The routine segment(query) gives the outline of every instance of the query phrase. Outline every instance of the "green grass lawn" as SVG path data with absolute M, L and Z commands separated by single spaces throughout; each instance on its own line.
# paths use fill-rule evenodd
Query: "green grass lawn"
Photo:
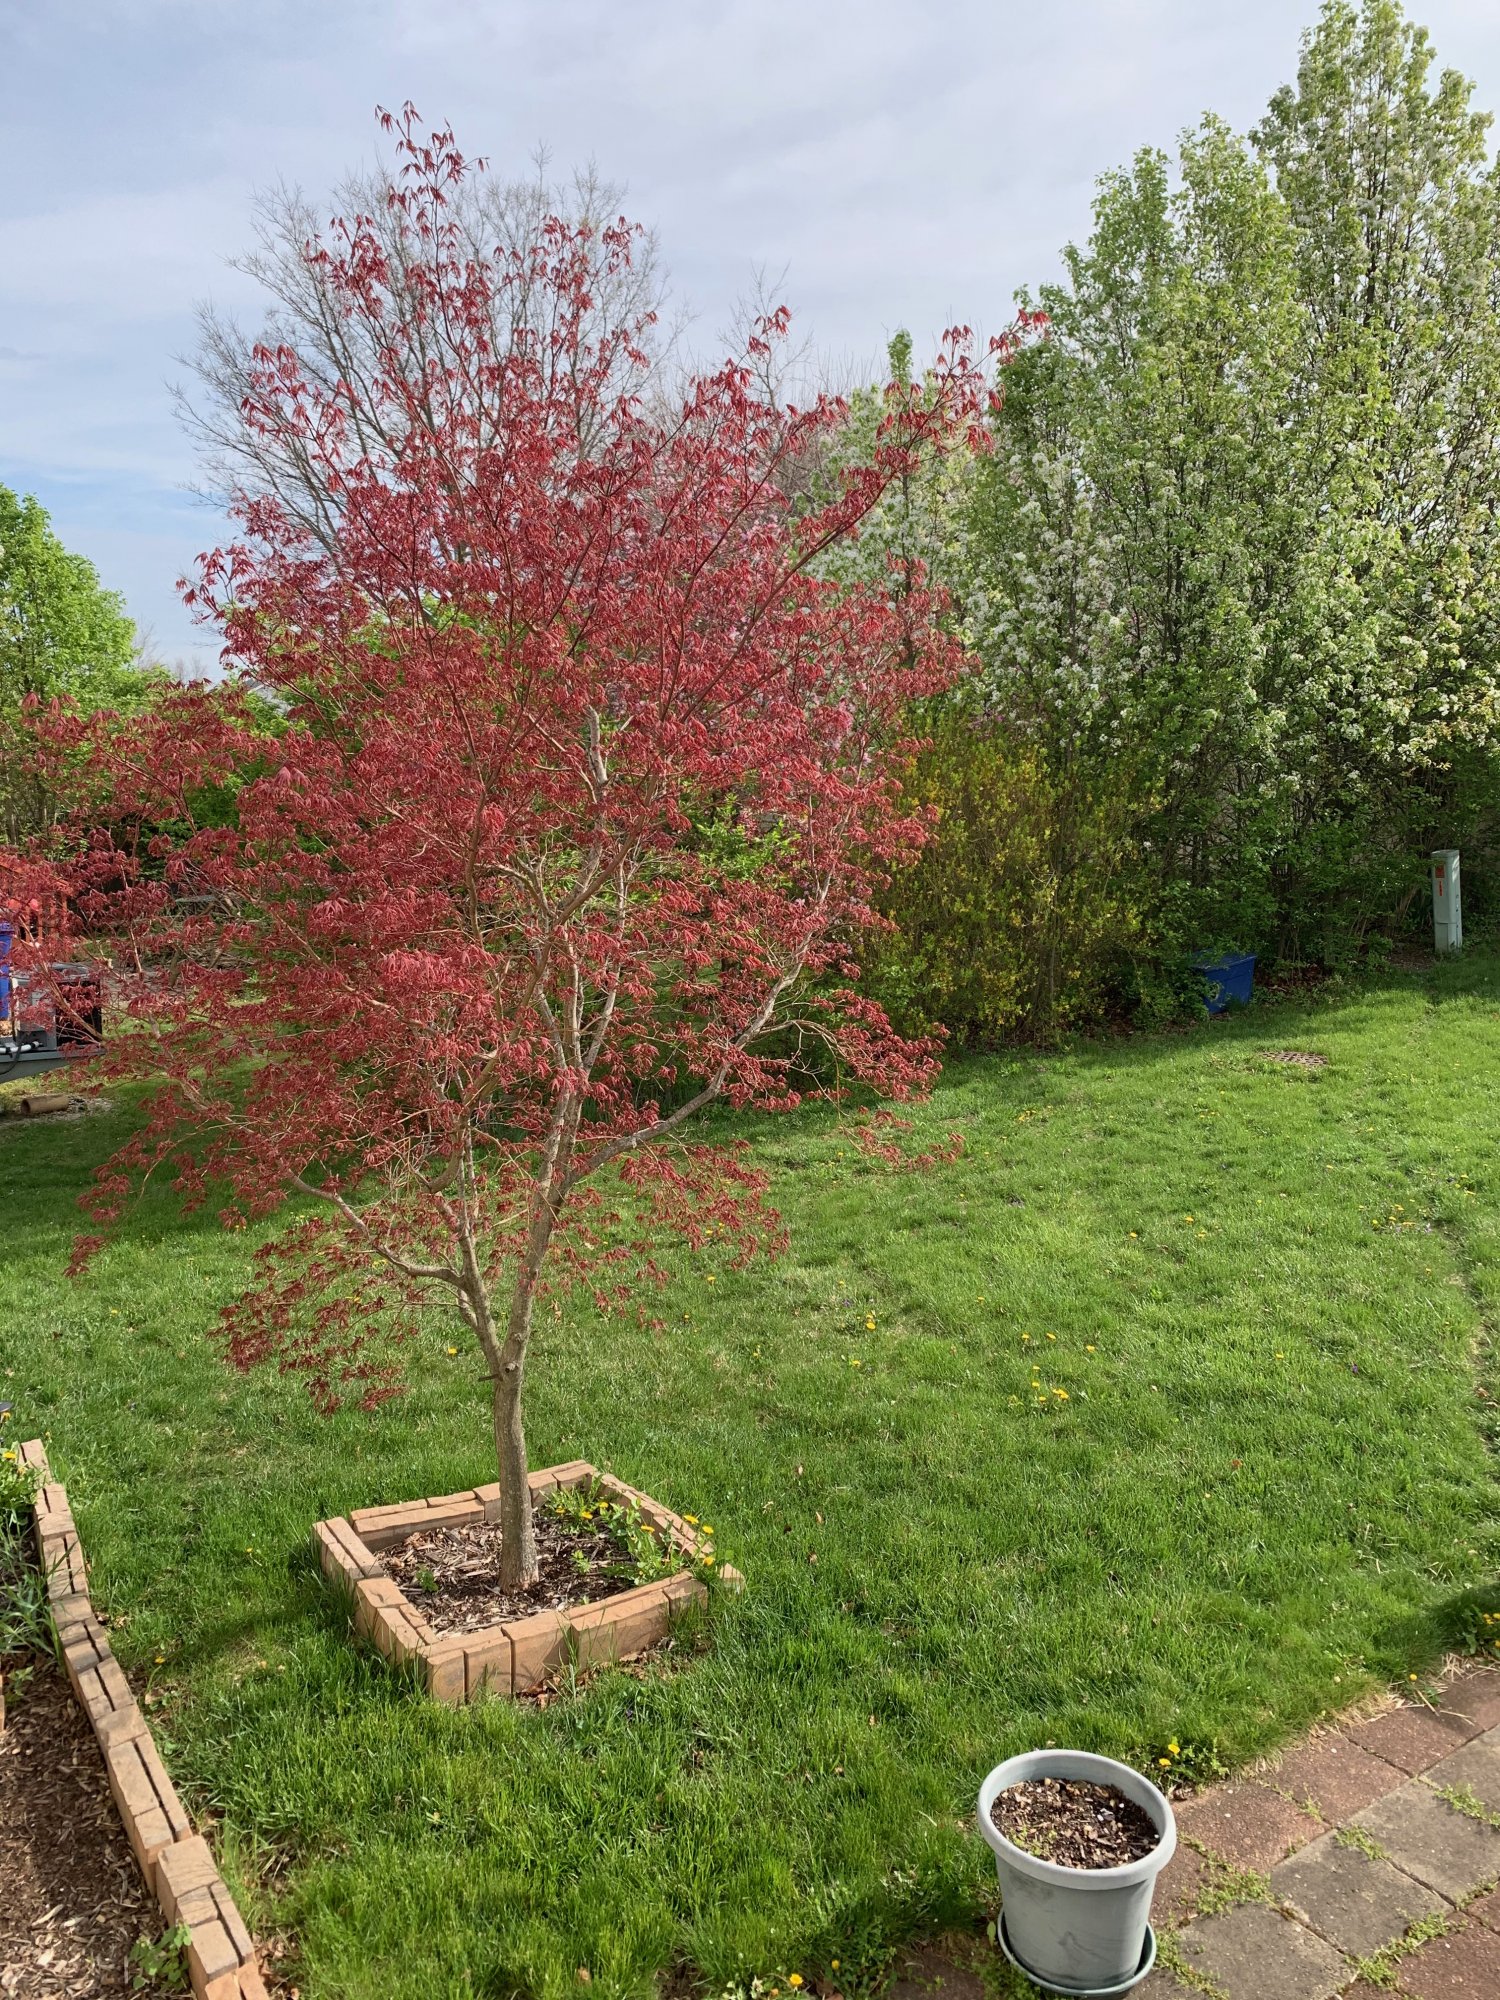
M 993 1892 L 990 1861 L 964 1822 L 985 1769 L 1008 1753 L 1053 1739 L 1152 1761 L 1174 1740 L 1188 1769 L 1245 1759 L 1382 1680 L 1426 1671 L 1495 1604 L 1496 1486 L 1486 1443 L 1487 1315 L 1500 1301 L 1500 958 L 1481 955 L 1318 1005 L 1269 1008 L 1189 1033 L 1087 1046 L 1062 1056 L 955 1061 L 916 1124 L 918 1141 L 961 1129 L 966 1158 L 929 1174 L 869 1163 L 823 1109 L 754 1127 L 793 1245 L 784 1261 L 735 1273 L 711 1255 L 677 1254 L 657 1333 L 574 1304 L 541 1332 L 528 1406 L 535 1463 L 585 1456 L 706 1521 L 750 1585 L 659 1669 L 608 1672 L 543 1708 L 490 1701 L 450 1713 L 356 1649 L 307 1552 L 315 1517 L 487 1479 L 487 1409 L 471 1353 L 437 1320 L 404 1403 L 319 1420 L 296 1379 L 227 1373 L 207 1336 L 246 1267 L 247 1245 L 153 1195 L 83 1282 L 62 1277 L 76 1193 L 124 1118 L 0 1128 L 0 1383 L 65 1480 L 126 1669 L 154 1695 L 166 1760 L 220 1844 L 262 1934 L 290 1933 L 306 2000 L 571 1994 L 646 1995 L 664 1974 L 722 1987 L 795 1971 L 858 1994 L 904 1934 L 977 1916 Z M 1326 1054 L 1316 1074 L 1268 1065 L 1257 1052 L 1283 1046 Z

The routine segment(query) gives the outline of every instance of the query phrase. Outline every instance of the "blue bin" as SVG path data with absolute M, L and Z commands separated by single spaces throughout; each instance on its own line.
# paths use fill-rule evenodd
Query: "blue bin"
M 1244 1005 L 1251 1001 L 1256 954 L 1229 954 L 1213 960 L 1193 961 L 1193 969 L 1204 977 L 1204 1000 L 1209 1015 L 1222 1014 L 1231 1004 Z

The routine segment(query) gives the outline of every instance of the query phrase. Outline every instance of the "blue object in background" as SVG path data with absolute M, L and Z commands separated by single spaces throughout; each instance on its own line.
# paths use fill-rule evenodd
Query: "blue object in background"
M 1252 994 L 1256 954 L 1229 954 L 1213 960 L 1193 961 L 1193 969 L 1203 975 L 1205 986 L 1205 1005 L 1210 1015 L 1221 1014 L 1230 1004 L 1248 1005 Z

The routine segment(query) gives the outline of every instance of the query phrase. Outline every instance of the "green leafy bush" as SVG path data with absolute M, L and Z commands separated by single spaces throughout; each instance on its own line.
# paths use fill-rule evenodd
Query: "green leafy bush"
M 897 927 L 872 970 L 873 990 L 905 1026 L 936 1020 L 962 1041 L 984 1042 L 1009 1037 L 1044 1042 L 1111 1011 L 1131 982 L 1132 968 L 1150 944 L 1142 897 L 1143 873 L 1129 837 L 1129 799 L 1083 770 L 1057 774 L 1039 751 L 982 717 L 951 711 L 942 716 L 911 780 L 915 796 L 936 809 L 936 829 L 919 863 L 890 885 L 884 906 Z

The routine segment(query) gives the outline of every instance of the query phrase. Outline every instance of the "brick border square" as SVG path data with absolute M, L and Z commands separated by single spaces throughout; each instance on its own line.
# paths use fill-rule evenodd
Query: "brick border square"
M 438 1633 L 387 1573 L 380 1554 L 419 1530 L 498 1521 L 501 1508 L 498 1482 L 418 1501 L 369 1507 L 316 1523 L 312 1542 L 325 1577 L 344 1586 L 352 1597 L 354 1630 L 394 1663 L 415 1665 L 431 1698 L 456 1707 L 486 1688 L 511 1698 L 533 1691 L 569 1664 L 583 1669 L 641 1652 L 667 1636 L 673 1616 L 687 1604 L 706 1601 L 707 1587 L 687 1566 L 665 1577 L 565 1611 L 549 1610 L 464 1633 Z M 667 1543 L 691 1562 L 711 1547 L 681 1516 L 586 1461 L 577 1460 L 529 1474 L 533 1501 L 560 1488 L 597 1484 L 613 1498 L 633 1506 Z M 739 1572 L 726 1565 L 718 1573 L 731 1590 L 744 1587 Z

